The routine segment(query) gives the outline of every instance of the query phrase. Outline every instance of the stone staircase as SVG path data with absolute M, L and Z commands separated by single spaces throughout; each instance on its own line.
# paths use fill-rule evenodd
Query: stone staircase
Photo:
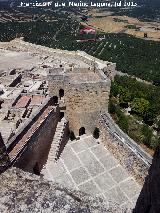
M 46 163 L 43 167 L 42 171 L 41 169 L 41 175 L 42 173 L 45 177 L 46 175 L 46 173 L 51 165 L 52 167 L 56 162 L 58 156 L 60 145 L 61 147 L 61 143 L 63 139 L 64 131 L 68 122 L 65 118 L 62 118 L 60 122 L 59 121 L 56 129 L 56 130 L 51 146 L 48 156 L 48 158 Z

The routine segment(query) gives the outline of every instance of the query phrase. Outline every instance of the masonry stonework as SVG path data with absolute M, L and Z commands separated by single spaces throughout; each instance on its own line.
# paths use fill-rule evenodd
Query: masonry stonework
M 100 137 L 102 142 L 107 148 L 115 157 L 126 170 L 135 178 L 138 183 L 142 185 L 144 182 L 146 175 L 147 177 L 149 166 L 145 164 L 142 160 L 143 159 L 138 158 L 137 155 L 136 155 L 126 145 L 112 136 L 106 129 L 104 124 L 101 124 L 100 121 L 98 125 L 101 131 L 101 133 Z
M 57 75 L 57 69 L 50 71 L 49 76 L 49 90 L 51 96 L 56 96 L 62 101 L 63 99 L 65 112 L 65 117 L 69 122 L 70 130 L 74 131 L 75 135 L 79 135 L 79 131 L 81 127 L 85 127 L 85 133 L 88 134 L 93 133 L 94 129 L 96 126 L 96 122 L 100 113 L 106 111 L 108 107 L 109 94 L 110 90 L 110 80 L 98 73 L 98 74 L 92 70 L 87 70 L 87 73 L 88 79 L 84 81 L 83 77 L 86 73 L 86 70 L 80 69 L 78 70 L 66 71 L 62 69 L 59 69 L 59 73 Z M 60 97 L 60 90 L 64 90 L 64 97 Z
M 23 152 L 20 156 L 16 161 L 14 165 L 17 167 L 29 172 L 33 173 L 34 171 L 35 165 L 40 172 L 44 164 L 46 163 L 48 155 L 51 145 L 56 129 L 57 124 L 60 118 L 59 115 L 59 111 L 57 110 L 56 112 L 53 110 L 39 127 L 34 133 L 28 142 L 28 144 L 26 148 L 25 148 Z

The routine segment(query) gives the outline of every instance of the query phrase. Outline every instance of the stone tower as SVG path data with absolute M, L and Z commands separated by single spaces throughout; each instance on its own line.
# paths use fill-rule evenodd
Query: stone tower
M 69 122 L 70 130 L 74 131 L 75 135 L 89 134 L 93 132 L 99 115 L 102 112 L 107 111 L 108 105 L 109 96 L 110 88 L 110 79 L 106 77 L 106 75 L 100 70 L 93 68 L 68 68 L 68 69 L 60 67 L 58 68 L 50 69 L 48 74 L 49 86 L 50 95 L 54 97 L 56 102 L 58 100 L 60 107 L 62 113 L 64 113 L 65 117 Z

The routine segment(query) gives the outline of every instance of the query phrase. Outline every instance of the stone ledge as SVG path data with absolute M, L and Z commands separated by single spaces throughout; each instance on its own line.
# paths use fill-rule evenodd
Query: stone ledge
M 48 181 L 46 181 L 41 177 L 28 173 L 16 168 L 11 168 L 1 175 L 0 192 L 1 196 L 0 203 L 0 211 L 3 212 L 35 212 L 81 212 L 90 213 L 88 212 L 97 213 L 108 213 L 106 212 L 114 213 L 131 212 L 121 208 L 115 204 L 109 202 L 105 203 L 103 202 L 102 198 L 98 197 L 92 197 L 82 192 L 65 188 L 60 185 L 56 183 L 52 183 Z

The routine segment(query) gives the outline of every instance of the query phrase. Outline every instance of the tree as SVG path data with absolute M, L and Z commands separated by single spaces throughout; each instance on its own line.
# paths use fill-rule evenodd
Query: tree
M 116 83 L 117 82 L 113 82 L 112 80 L 111 89 L 111 94 L 110 92 L 111 96 L 117 97 L 117 96 L 119 93 L 119 89 Z
M 131 95 L 127 90 L 122 93 L 124 94 L 121 94 L 119 98 L 119 102 L 121 107 L 126 108 L 128 107 L 128 104 L 131 100 Z
M 99 132 L 100 132 L 99 128 L 95 127 L 95 129 L 93 133 L 93 137 L 96 139 L 100 138 L 99 137 Z
M 143 119 L 144 122 L 150 126 L 153 125 L 156 114 L 154 112 L 150 107 L 148 110 L 144 112 Z
M 120 127 L 123 131 L 127 133 L 129 128 L 128 121 L 126 117 L 125 116 L 121 116 L 123 117 L 120 117 L 118 123 Z
M 116 107 L 111 99 L 110 99 L 109 103 L 108 110 L 110 114 L 115 114 L 116 110 Z
M 142 133 L 142 142 L 148 146 L 149 147 L 150 147 L 151 141 L 153 134 L 152 136 L 152 131 L 145 123 L 142 127 L 141 131 Z
M 155 139 L 151 141 L 150 147 L 155 150 L 160 143 L 160 138 L 153 138 Z
M 116 112 L 118 119 L 118 124 L 123 131 L 127 133 L 129 128 L 128 120 L 126 116 L 123 114 L 119 108 L 117 108 Z
M 149 106 L 149 101 L 143 98 L 134 98 L 134 99 L 131 103 L 131 105 L 132 111 L 136 113 L 141 115 L 141 116 L 148 110 Z

